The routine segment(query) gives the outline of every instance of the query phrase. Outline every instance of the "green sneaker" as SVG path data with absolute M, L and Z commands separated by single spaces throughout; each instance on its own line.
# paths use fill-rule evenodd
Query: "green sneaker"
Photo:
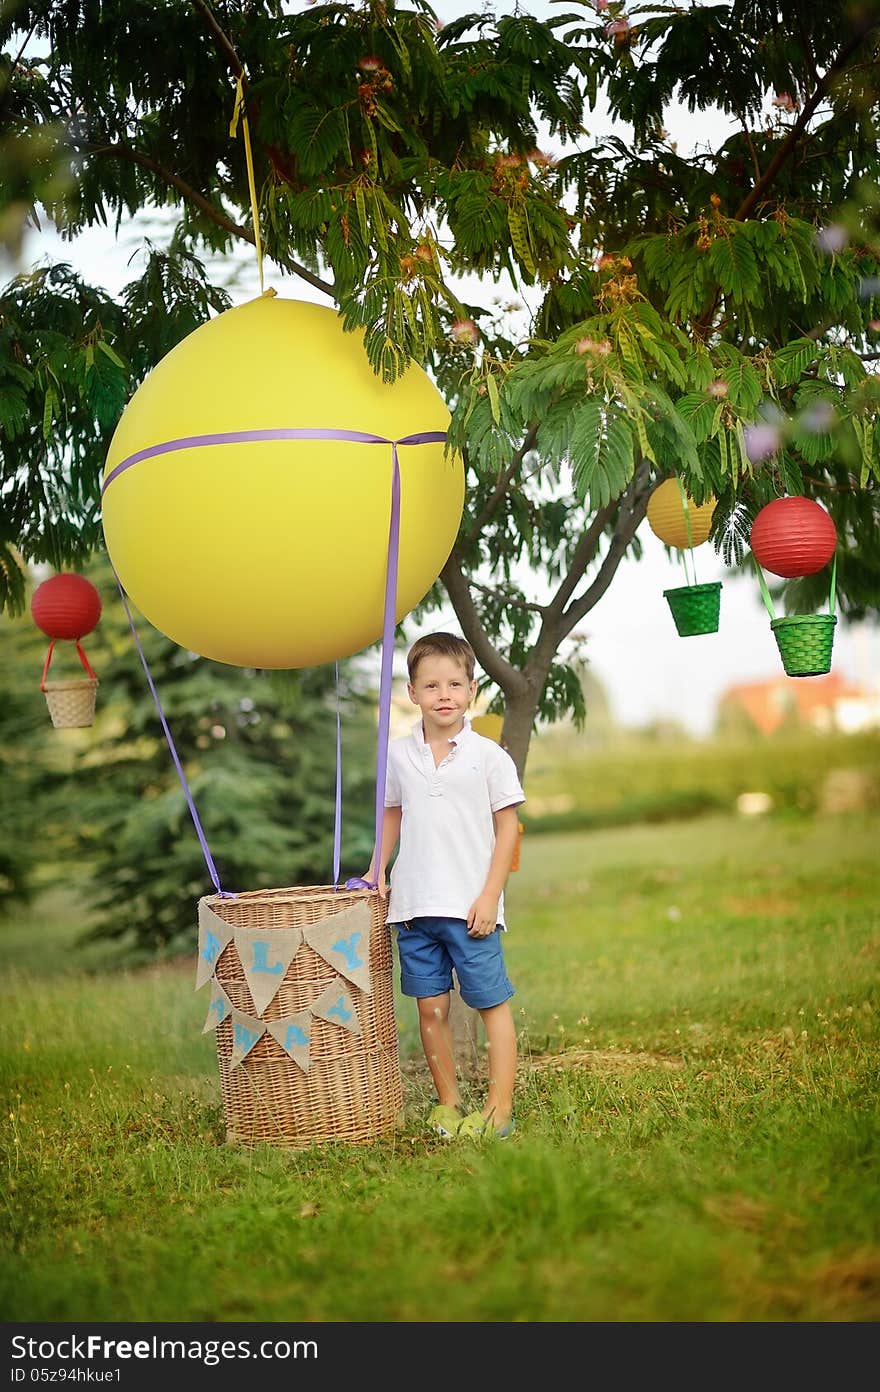
M 479 1112 L 474 1112 L 465 1117 L 462 1121 L 457 1132 L 458 1137 L 468 1137 L 475 1140 L 490 1139 L 502 1140 L 511 1136 L 516 1130 L 515 1122 L 512 1116 L 506 1124 L 501 1127 L 497 1128 L 492 1125 L 491 1118 L 486 1118 Z
M 481 1112 L 473 1112 L 465 1117 L 460 1123 L 457 1132 L 457 1137 L 465 1137 L 477 1140 L 481 1139 L 487 1130 L 487 1122 Z
M 438 1104 L 429 1112 L 428 1123 L 432 1130 L 445 1139 L 451 1138 L 457 1135 L 462 1122 L 461 1112 L 455 1107 L 448 1104 Z

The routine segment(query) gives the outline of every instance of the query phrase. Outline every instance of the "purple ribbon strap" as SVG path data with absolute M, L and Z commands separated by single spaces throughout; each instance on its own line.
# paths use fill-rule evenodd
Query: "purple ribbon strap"
M 169 728 L 150 670 L 149 666 L 135 627 L 124 590 L 114 569 L 114 574 L 137 649 L 171 754 L 197 834 L 210 877 L 219 895 L 223 897 L 237 897 L 234 893 L 224 891 L 203 830 L 192 795 Z
M 416 433 L 396 440 L 356 431 L 316 428 L 274 428 L 198 435 L 183 437 L 144 448 L 127 457 L 112 469 L 102 485 L 102 498 L 110 485 L 121 473 L 143 461 L 172 452 L 206 446 L 286 440 L 320 440 L 392 445 L 391 511 L 386 566 L 376 765 L 374 863 L 377 876 L 382 850 L 385 784 L 388 754 L 393 652 L 400 532 L 400 509 L 401 491 L 398 446 L 444 442 L 447 432 L 433 431 Z M 215 866 L 142 649 L 133 624 L 124 592 L 117 576 L 117 581 L 133 634 L 212 881 L 219 893 L 223 894 Z M 338 669 L 337 665 L 337 764 L 333 862 L 334 888 L 338 883 L 341 849 L 341 741 L 338 704 Z M 355 879 L 346 880 L 346 889 L 376 889 L 378 881 Z

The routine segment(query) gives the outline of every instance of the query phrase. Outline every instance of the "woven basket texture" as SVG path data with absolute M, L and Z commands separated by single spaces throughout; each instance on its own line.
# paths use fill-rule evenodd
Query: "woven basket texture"
M 771 620 L 771 629 L 774 634 L 786 674 L 790 676 L 807 676 L 824 674 L 830 672 L 834 632 L 837 618 L 831 615 L 794 615 Z
M 96 704 L 97 679 L 71 679 L 45 681 L 44 692 L 54 728 L 78 728 L 92 725 L 94 719 Z
M 717 632 L 719 627 L 721 581 L 663 590 L 669 605 L 679 637 Z
M 335 890 L 330 886 L 258 890 L 229 898 L 211 895 L 205 903 L 231 926 L 265 930 L 299 927 L 304 929 L 367 899 L 372 913 L 369 950 L 372 993 L 366 993 L 340 975 L 303 941 L 290 963 L 274 998 L 258 1017 L 233 940 L 216 961 L 214 974 L 236 1010 L 270 1022 L 308 1008 L 328 986 L 343 979 L 355 1005 L 361 1029 L 359 1036 L 315 1016 L 312 1020 L 309 1069 L 304 1072 L 267 1031 L 236 1068 L 231 1067 L 233 1035 L 230 1017 L 216 1027 L 218 1063 L 228 1142 L 243 1145 L 265 1143 L 290 1148 L 305 1148 L 321 1142 L 367 1142 L 395 1128 L 404 1102 L 394 1003 L 391 931 L 385 920 L 385 904 L 376 892 Z

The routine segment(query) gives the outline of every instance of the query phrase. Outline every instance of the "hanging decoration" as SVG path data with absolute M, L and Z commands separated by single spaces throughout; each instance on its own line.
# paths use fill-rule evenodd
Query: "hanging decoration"
M 368 953 L 370 926 L 370 910 L 366 903 L 361 902 L 342 912 L 325 918 L 319 922 L 306 927 L 303 931 L 304 941 L 327 962 L 362 990 L 369 993 L 371 989 Z
M 751 550 L 763 601 L 771 619 L 771 625 L 786 675 L 796 677 L 823 675 L 830 671 L 835 627 L 837 622 L 835 612 L 837 531 L 833 519 L 816 501 L 797 496 L 775 499 L 759 511 L 752 525 L 750 536 Z M 817 574 L 831 560 L 828 614 L 803 614 L 777 617 L 763 571 L 767 570 L 783 579 Z
M 231 1068 L 236 1068 L 257 1044 L 266 1031 L 266 1026 L 262 1021 L 256 1020 L 237 1009 L 233 1008 L 231 1013 L 233 1036 L 233 1042 L 231 1058 Z
M 199 989 L 211 980 L 220 957 L 227 946 L 233 939 L 234 929 L 210 909 L 204 900 L 200 900 L 198 906 L 198 940 L 197 967 L 195 989 Z
M 298 927 L 285 929 L 265 930 L 236 927 L 233 931 L 235 944 L 255 1010 L 258 1015 L 264 1011 L 274 997 L 291 961 L 302 942 L 302 930 Z
M 202 1033 L 206 1033 L 216 1028 L 232 1011 L 232 1003 L 220 984 L 215 978 L 211 980 L 211 997 L 207 1014 Z
M 688 579 L 686 553 L 691 555 L 692 581 L 685 586 L 666 589 L 663 593 L 667 601 L 679 636 L 690 636 L 716 632 L 719 626 L 721 581 L 697 583 L 693 554 L 694 548 L 706 542 L 710 534 L 716 499 L 712 496 L 699 506 L 688 496 L 680 480 L 676 477 L 664 480 L 654 491 L 648 503 L 646 518 L 652 531 L 667 545 L 680 551 L 686 579 Z
M 303 1072 L 309 1070 L 313 1018 L 322 1019 L 360 1037 L 362 1033 L 360 1017 L 346 981 L 362 993 L 364 1015 L 371 1020 L 374 1009 L 370 946 L 375 936 L 374 914 L 364 899 L 313 923 L 266 926 L 227 923 L 202 898 L 198 904 L 199 946 L 195 985 L 197 991 L 210 982 L 211 997 L 202 1033 L 214 1030 L 231 1016 L 231 1046 L 228 1052 L 230 1070 L 236 1070 L 267 1031 Z M 263 1016 L 276 999 L 282 986 L 297 993 L 306 990 L 314 996 L 305 1009 L 289 1012 L 276 1019 Z M 321 990 L 306 964 L 300 973 L 296 960 L 304 945 L 337 973 L 332 981 Z M 243 975 L 253 1010 L 242 1009 L 240 980 Z M 222 962 L 226 990 L 215 974 Z
M 337 1025 L 354 1034 L 361 1034 L 361 1028 L 352 997 L 342 981 L 329 986 L 309 1007 L 312 1014 L 316 1017 Z
M 795 495 L 775 499 L 760 509 L 753 522 L 750 533 L 750 544 L 753 555 L 763 569 L 783 578 L 803 577 L 816 573 L 824 568 L 832 558 L 838 542 L 835 523 L 826 510 L 816 501 Z
M 94 630 L 101 616 L 102 606 L 98 589 L 84 577 L 73 573 L 60 573 L 41 583 L 35 590 L 31 600 L 31 615 L 37 627 L 50 638 L 40 684 L 55 728 L 74 728 L 91 726 L 94 719 L 98 681 L 82 647 L 80 640 Z M 74 641 L 77 655 L 87 675 L 83 678 L 48 680 L 48 672 L 57 641 Z
M 366 355 L 363 331 L 345 332 L 342 317 L 331 307 L 281 298 L 271 292 L 215 317 L 185 338 L 151 371 L 125 408 L 110 444 L 103 481 L 103 523 L 108 552 L 121 585 L 152 625 L 185 649 L 234 666 L 279 669 L 317 665 L 362 651 L 381 636 L 391 498 L 388 465 L 392 444 L 400 461 L 400 548 L 394 619 L 399 622 L 425 595 L 449 556 L 463 511 L 464 479 L 461 456 L 444 451 L 450 411 L 426 372 L 414 364 L 391 386 L 377 378 Z
M 304 1073 L 310 1068 L 310 1045 L 312 1025 L 312 1013 L 308 1010 L 304 1010 L 275 1021 L 267 1021 L 266 1028 Z

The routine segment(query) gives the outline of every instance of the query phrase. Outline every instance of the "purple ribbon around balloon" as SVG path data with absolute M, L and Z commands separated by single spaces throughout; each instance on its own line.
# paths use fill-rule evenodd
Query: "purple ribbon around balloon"
M 374 868 L 378 871 L 382 848 L 385 784 L 388 753 L 393 651 L 400 533 L 400 508 L 401 492 L 398 447 L 443 442 L 447 432 L 420 432 L 396 440 L 356 431 L 304 427 L 237 431 L 181 437 L 139 450 L 114 467 L 103 482 L 102 496 L 121 473 L 145 460 L 179 450 L 206 446 L 286 440 L 322 440 L 391 445 L 392 451 L 391 507 L 387 554 L 382 639 L 376 769 L 375 805 Z M 118 574 L 116 579 L 131 629 L 211 879 L 220 896 L 235 897 L 233 892 L 223 890 L 143 649 L 139 640 Z M 333 864 L 334 888 L 338 888 L 341 848 L 341 727 L 338 697 L 338 667 L 337 663 L 336 778 Z M 375 889 L 378 882 L 354 877 L 345 881 L 345 889 Z

